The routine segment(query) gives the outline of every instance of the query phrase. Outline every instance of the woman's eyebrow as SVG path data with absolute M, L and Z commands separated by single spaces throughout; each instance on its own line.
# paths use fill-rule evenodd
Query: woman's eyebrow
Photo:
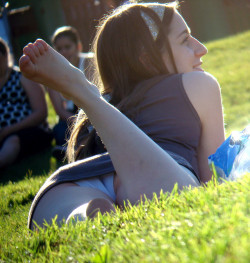
M 178 39 L 181 35 L 186 34 L 190 34 L 191 32 L 190 28 L 187 28 L 181 32 L 177 37 Z

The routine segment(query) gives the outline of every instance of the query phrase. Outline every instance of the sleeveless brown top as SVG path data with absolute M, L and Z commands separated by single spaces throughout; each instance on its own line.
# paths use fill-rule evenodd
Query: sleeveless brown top
M 177 74 L 164 77 L 165 76 L 156 77 L 142 83 L 137 87 L 143 91 L 145 85 L 149 84 L 150 88 L 145 92 L 142 98 L 135 108 L 136 114 L 132 121 L 162 148 L 167 151 L 169 151 L 181 156 L 191 164 L 198 177 L 199 177 L 197 158 L 197 150 L 199 143 L 201 132 L 201 124 L 199 116 L 191 103 L 184 89 L 182 79 L 182 74 Z M 151 86 L 149 82 L 156 82 L 158 77 L 162 79 L 155 85 Z

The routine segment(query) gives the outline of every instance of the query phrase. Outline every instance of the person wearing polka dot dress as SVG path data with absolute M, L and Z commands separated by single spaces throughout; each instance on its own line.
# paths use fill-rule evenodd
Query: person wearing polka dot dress
M 2 39 L 0 37 L 0 168 L 6 167 L 14 162 L 19 157 L 24 156 L 27 154 L 34 153 L 51 144 L 52 134 L 48 127 L 46 120 L 47 116 L 47 107 L 43 90 L 39 84 L 25 78 L 16 66 L 11 66 L 9 50 L 7 43 Z

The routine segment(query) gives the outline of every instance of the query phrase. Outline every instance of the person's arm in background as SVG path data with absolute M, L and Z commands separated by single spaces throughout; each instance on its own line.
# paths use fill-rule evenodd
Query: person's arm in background
M 23 129 L 36 126 L 40 124 L 47 119 L 47 106 L 43 89 L 40 84 L 39 84 L 28 79 L 21 75 L 20 80 L 23 87 L 26 93 L 30 103 L 32 111 L 32 113 L 24 119 L 19 122 L 4 128 L 0 130 L 0 142 L 7 136 L 22 129 Z
M 62 96 L 59 92 L 49 89 L 48 88 L 48 93 L 52 104 L 56 113 L 59 117 L 61 120 L 66 121 L 70 121 L 70 117 L 74 116 L 73 115 L 72 113 L 67 110 L 66 109 L 64 106 L 64 102 L 62 98 Z

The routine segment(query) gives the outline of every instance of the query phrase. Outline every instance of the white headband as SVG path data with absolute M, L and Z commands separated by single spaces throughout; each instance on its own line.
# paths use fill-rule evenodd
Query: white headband
M 141 15 L 144 21 L 148 27 L 152 36 L 154 40 L 156 40 L 158 35 L 159 31 L 158 27 L 153 19 L 143 11 L 139 11 L 141 12 Z M 158 16 L 161 21 L 163 21 L 164 14 L 165 8 L 165 6 L 163 5 L 147 5 L 147 7 L 148 7 L 154 11 Z

